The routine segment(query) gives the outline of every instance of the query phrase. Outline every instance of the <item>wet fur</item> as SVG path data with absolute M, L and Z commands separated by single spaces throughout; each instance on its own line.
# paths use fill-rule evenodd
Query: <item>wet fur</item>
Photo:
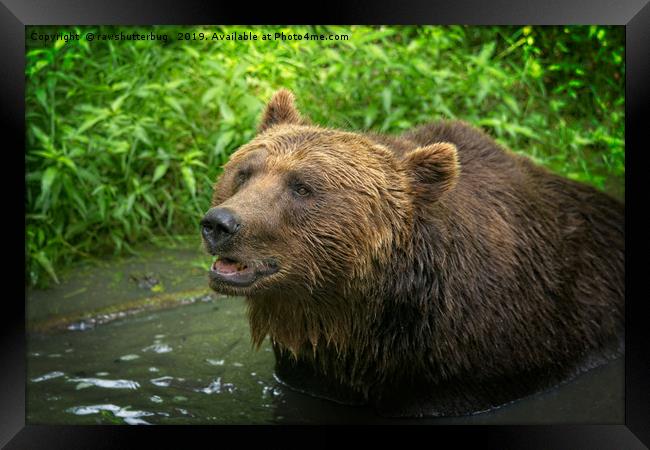
M 416 415 L 463 414 L 493 407 L 564 380 L 592 360 L 620 354 L 624 312 L 624 205 L 591 187 L 560 177 L 497 145 L 489 136 L 463 122 L 439 122 L 414 129 L 401 136 L 349 133 L 308 125 L 294 107 L 292 94 L 281 90 L 267 106 L 257 138 L 235 154 L 215 188 L 213 205 L 228 203 L 243 208 L 248 218 L 269 207 L 233 194 L 231 169 L 258 147 L 266 149 L 265 170 L 285 171 L 314 160 L 331 191 L 308 209 L 277 214 L 237 242 L 251 254 L 282 254 L 281 274 L 244 292 L 216 287 L 223 292 L 247 296 L 253 342 L 259 346 L 270 335 L 276 353 L 278 375 L 310 391 L 343 401 L 372 403 L 389 415 Z

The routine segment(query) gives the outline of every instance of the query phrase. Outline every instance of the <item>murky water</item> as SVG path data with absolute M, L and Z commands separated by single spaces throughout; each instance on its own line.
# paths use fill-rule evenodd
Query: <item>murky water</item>
M 257 352 L 252 351 L 246 330 L 242 299 L 222 299 L 117 321 L 85 331 L 67 332 L 53 336 L 37 335 L 29 338 L 28 371 L 28 421 L 34 423 L 167 423 L 258 423 L 275 419 L 271 399 L 278 394 L 272 375 L 273 357 L 268 346 Z
M 624 423 L 623 359 L 593 370 L 566 384 L 488 413 L 458 418 L 389 420 L 377 416 L 370 408 L 344 406 L 295 392 L 279 384 L 273 377 L 274 358 L 268 342 L 258 351 L 252 349 L 243 299 L 198 295 L 192 304 L 169 309 L 145 310 L 101 325 L 82 327 L 72 320 L 65 331 L 31 332 L 28 337 L 27 374 L 27 422 L 32 424 L 234 424 L 297 423 L 410 423 L 431 424 L 463 423 L 467 424 L 528 423 Z M 184 296 L 188 289 L 204 287 L 205 279 L 198 250 L 159 251 L 78 271 L 62 285 L 53 290 L 28 293 L 29 325 L 67 314 L 71 317 L 83 310 L 112 307 L 118 312 L 122 303 L 144 296 Z M 149 278 L 163 285 L 164 289 L 156 288 Z

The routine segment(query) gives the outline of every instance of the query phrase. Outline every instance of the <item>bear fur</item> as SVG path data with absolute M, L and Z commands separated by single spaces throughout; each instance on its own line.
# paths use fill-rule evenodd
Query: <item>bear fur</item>
M 267 105 L 256 137 L 233 154 L 215 186 L 211 210 L 224 207 L 238 219 L 239 230 L 223 242 L 205 244 L 209 252 L 253 268 L 271 264 L 277 272 L 258 278 L 249 286 L 232 286 L 211 268 L 209 285 L 218 292 L 246 297 L 253 343 L 258 346 L 269 335 L 276 355 L 276 375 L 287 384 L 305 392 L 345 403 L 374 405 L 383 414 L 395 416 L 461 415 L 486 410 L 548 387 L 621 354 L 624 323 L 624 204 L 593 188 L 555 175 L 526 158 L 504 149 L 483 132 L 461 121 L 442 121 L 419 127 L 398 136 L 347 132 L 312 125 L 296 110 L 292 93 L 280 89 Z

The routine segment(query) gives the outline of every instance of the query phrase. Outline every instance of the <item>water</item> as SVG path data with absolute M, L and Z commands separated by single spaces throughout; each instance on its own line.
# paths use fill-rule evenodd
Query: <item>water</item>
M 85 331 L 70 331 L 53 335 L 34 335 L 29 338 L 28 349 L 27 419 L 29 423 L 90 424 L 105 423 L 145 423 L 157 424 L 263 423 L 275 420 L 271 399 L 280 393 L 272 374 L 274 358 L 268 345 L 257 351 L 251 350 L 242 299 L 221 299 L 116 321 Z
M 466 417 L 392 420 L 378 417 L 371 408 L 344 406 L 295 392 L 281 385 L 273 376 L 274 358 L 268 341 L 258 350 L 251 349 L 244 299 L 194 293 L 197 288 L 205 287 L 204 259 L 195 249 L 154 251 L 141 256 L 77 270 L 61 285 L 52 290 L 28 293 L 28 327 L 33 330 L 28 336 L 27 375 L 27 422 L 32 424 L 214 424 L 333 423 L 504 424 L 579 423 L 624 423 L 624 388 L 622 359 L 591 371 L 570 382 L 544 393 L 526 398 L 491 412 Z M 103 311 L 107 308 L 116 314 L 105 323 L 77 320 L 84 311 Z M 151 308 L 120 315 L 142 297 L 153 299 Z M 141 283 L 143 273 L 152 273 L 165 292 L 157 292 L 154 283 Z M 192 290 L 192 301 L 187 301 L 188 289 Z

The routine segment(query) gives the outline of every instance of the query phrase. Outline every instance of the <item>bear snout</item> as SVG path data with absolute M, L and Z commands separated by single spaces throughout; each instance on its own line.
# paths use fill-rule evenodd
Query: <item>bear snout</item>
M 201 221 L 201 233 L 210 253 L 214 254 L 217 253 L 220 247 L 227 242 L 238 232 L 241 227 L 241 220 L 237 214 L 227 208 L 219 207 L 215 207 L 210 209 Z

